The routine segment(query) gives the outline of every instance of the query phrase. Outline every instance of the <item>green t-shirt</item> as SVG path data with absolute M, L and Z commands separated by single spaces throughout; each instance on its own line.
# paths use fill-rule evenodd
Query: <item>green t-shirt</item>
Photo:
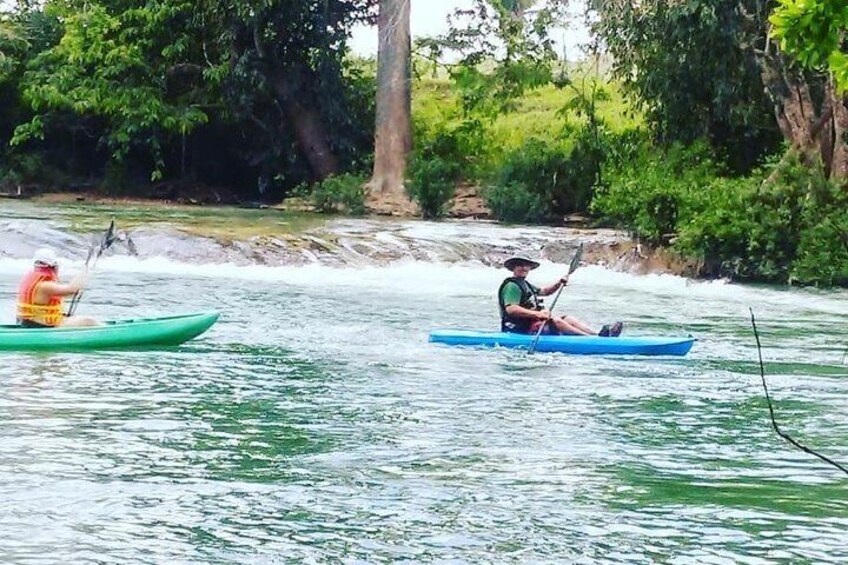
M 514 282 L 509 282 L 502 287 L 501 296 L 504 306 L 513 305 L 520 305 L 522 292 L 518 284 Z

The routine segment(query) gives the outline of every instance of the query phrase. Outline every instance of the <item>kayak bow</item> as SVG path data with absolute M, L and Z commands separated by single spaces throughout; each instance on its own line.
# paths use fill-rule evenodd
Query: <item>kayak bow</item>
M 82 327 L 38 328 L 23 328 L 18 325 L 0 325 L 0 350 L 76 350 L 178 345 L 198 336 L 210 328 L 219 318 L 219 312 L 208 312 L 156 318 L 144 318 L 109 321 L 100 326 Z

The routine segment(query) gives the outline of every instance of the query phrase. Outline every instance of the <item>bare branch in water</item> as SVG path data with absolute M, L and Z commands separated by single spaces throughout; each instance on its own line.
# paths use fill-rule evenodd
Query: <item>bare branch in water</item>
M 780 429 L 775 418 L 774 410 L 767 386 L 765 376 L 762 356 L 761 345 L 757 329 L 753 309 L 749 308 L 754 335 L 756 340 L 761 378 L 773 428 L 778 435 L 799 449 L 815 456 L 845 473 L 848 474 L 848 469 L 827 457 L 801 444 Z

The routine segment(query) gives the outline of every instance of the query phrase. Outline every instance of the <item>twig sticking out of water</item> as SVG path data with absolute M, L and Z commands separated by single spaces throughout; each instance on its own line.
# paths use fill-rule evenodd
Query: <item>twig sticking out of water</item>
M 772 425 L 776 433 L 791 444 L 803 451 L 815 456 L 845 473 L 848 474 L 848 469 L 827 457 L 822 455 L 798 442 L 780 429 L 775 418 L 774 410 L 767 386 L 765 375 L 761 349 L 761 345 L 752 308 L 749 308 L 754 335 L 756 340 L 759 362 L 761 378 L 769 410 Z

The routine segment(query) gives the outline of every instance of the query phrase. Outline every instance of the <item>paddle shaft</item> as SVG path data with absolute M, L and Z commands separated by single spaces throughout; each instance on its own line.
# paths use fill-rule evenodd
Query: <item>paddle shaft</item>
M 68 311 L 67 316 L 69 317 L 73 315 L 76 309 L 83 294 L 84 290 L 82 289 L 75 293 L 71 301 Z M 89 272 L 92 272 L 96 266 L 100 253 L 94 255 L 94 260 L 89 266 L 89 262 L 88 258 L 85 264 L 86 268 Z
M 99 246 L 96 252 L 93 246 L 89 249 L 89 252 L 85 262 L 85 266 L 88 271 L 93 271 L 99 258 L 103 252 L 111 246 L 115 239 L 115 226 L 113 220 L 110 225 Z M 82 289 L 75 293 L 72 299 L 67 313 L 67 317 L 73 316 L 83 293 Z M 91 262 L 93 256 L 94 261 Z
M 547 324 L 552 321 L 550 318 L 542 323 L 537 331 L 533 342 L 528 350 L 528 353 L 533 353 L 535 349 L 540 337 L 542 332 Z M 557 292 L 549 310 L 552 313 L 561 294 L 566 284 L 562 284 Z
M 534 351 L 537 345 L 542 332 L 547 324 L 552 320 L 550 318 L 542 323 L 537 331 L 533 342 L 528 350 L 528 354 L 532 354 Z M 577 269 L 582 252 L 582 242 L 571 262 L 569 269 L 568 275 L 572 274 Z M 553 301 L 549 310 L 552 313 L 566 284 L 562 283 Z
M 71 300 L 67 314 L 67 318 L 73 316 L 76 309 L 78 305 L 83 293 L 82 288 L 73 295 Z M 85 266 L 88 271 L 92 270 L 96 264 L 96 257 L 93 264 L 89 266 L 91 256 L 90 254 L 86 261 Z

